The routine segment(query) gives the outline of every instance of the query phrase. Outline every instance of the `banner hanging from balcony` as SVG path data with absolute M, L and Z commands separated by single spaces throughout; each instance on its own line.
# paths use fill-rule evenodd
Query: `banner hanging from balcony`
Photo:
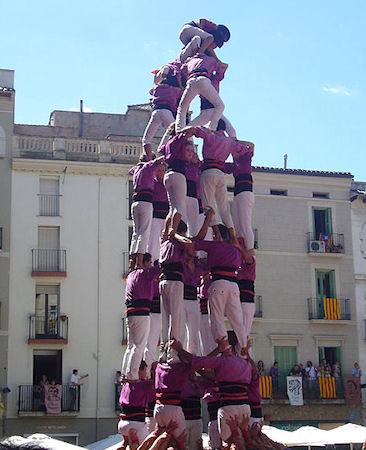
M 287 376 L 287 394 L 289 399 L 290 405 L 295 406 L 303 406 L 304 402 L 303 401 L 303 394 L 302 377 L 292 376 Z
M 361 395 L 360 378 L 358 377 L 343 377 L 344 385 L 345 400 L 347 404 L 360 405 L 361 403 Z
M 60 414 L 61 412 L 62 389 L 62 385 L 51 385 L 49 384 L 44 386 L 45 396 L 45 402 L 46 412 L 49 414 Z
M 335 298 L 324 298 L 324 318 L 327 320 L 340 320 L 340 303 L 339 299 Z
M 320 394 L 321 398 L 326 399 L 335 399 L 336 397 L 336 382 L 334 377 L 319 377 L 318 382 L 319 380 L 319 386 Z
M 262 399 L 268 399 L 272 397 L 272 377 L 270 376 L 260 376 L 260 394 Z

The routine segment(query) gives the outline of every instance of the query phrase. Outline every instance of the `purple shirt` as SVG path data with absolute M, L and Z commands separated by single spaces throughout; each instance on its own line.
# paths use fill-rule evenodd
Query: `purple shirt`
M 194 356 L 192 360 L 192 367 L 194 370 L 203 369 L 213 369 L 215 372 L 215 379 L 219 382 L 237 382 L 247 384 L 251 383 L 251 377 L 252 369 L 250 364 L 244 359 L 238 356 L 233 355 L 231 356 L 225 356 L 223 355 L 219 357 L 208 357 L 210 356 L 202 357 Z
M 183 263 L 185 258 L 185 248 L 182 244 L 175 240 L 171 241 L 172 240 L 166 240 L 161 244 L 160 249 L 160 256 L 159 261 L 160 265 L 180 262 L 178 263 Z
M 127 277 L 125 295 L 127 310 L 127 316 L 145 315 L 149 315 L 153 296 L 153 292 L 154 282 L 158 277 L 160 273 L 160 267 L 153 267 L 148 269 L 136 269 L 129 273 Z
M 185 174 L 187 182 L 187 196 L 199 199 L 201 198 L 201 192 L 200 179 L 201 171 L 200 164 L 193 163 L 189 161 L 186 165 L 186 169 Z
M 137 380 L 124 383 L 120 394 L 119 403 L 125 405 L 129 406 L 145 408 L 147 406 L 149 397 L 151 396 L 152 380 Z
M 172 86 L 168 84 L 157 84 L 150 92 L 152 96 L 151 103 L 153 109 L 167 109 L 171 111 L 174 116 L 175 116 L 179 102 L 183 92 L 180 88 Z
M 225 162 L 231 153 L 236 153 L 237 151 L 241 151 L 242 144 L 238 141 L 225 135 L 223 131 L 214 132 L 204 127 L 197 127 L 195 135 L 198 137 L 203 139 L 203 148 L 202 152 L 203 156 L 203 170 L 210 168 L 217 168 L 223 171 L 225 170 Z
M 217 60 L 213 57 L 206 55 L 195 55 L 195 56 L 188 58 L 186 62 L 182 67 L 183 73 L 187 73 L 187 78 L 190 78 L 192 76 L 204 75 L 211 79 L 219 69 L 219 64 Z
M 154 179 L 154 184 L 152 196 L 153 206 L 153 218 L 165 219 L 169 211 L 169 203 L 166 189 L 162 181 Z
M 156 398 L 158 402 L 165 404 L 174 404 L 179 406 L 181 403 L 181 393 L 191 373 L 191 366 L 180 362 L 173 363 L 158 363 L 155 372 L 155 380 Z
M 252 403 L 261 403 L 260 386 L 260 378 L 258 375 L 256 378 L 251 380 L 247 387 L 247 391 L 249 400 Z
M 207 252 L 207 264 L 209 269 L 212 270 L 213 267 L 224 267 L 231 268 L 236 271 L 241 265 L 241 255 L 238 249 L 233 245 L 229 243 L 224 242 L 210 241 L 205 241 L 201 240 L 195 242 L 195 250 L 202 250 Z
M 154 186 L 154 180 L 155 172 L 157 165 L 161 164 L 161 160 L 154 160 L 143 163 L 139 163 L 133 167 L 129 170 L 129 174 L 133 176 L 133 186 L 135 193 L 143 190 L 147 190 L 152 191 Z
M 187 145 L 190 141 L 185 137 L 181 134 L 177 134 L 168 140 L 164 147 L 165 161 L 169 168 L 175 171 L 185 174 L 186 163 L 187 163 L 186 157 L 186 153 L 185 149 Z

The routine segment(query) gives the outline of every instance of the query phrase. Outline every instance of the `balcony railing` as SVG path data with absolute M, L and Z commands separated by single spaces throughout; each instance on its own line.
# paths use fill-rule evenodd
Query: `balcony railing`
M 56 249 L 32 249 L 32 275 L 52 273 L 66 275 L 66 250 Z
M 308 316 L 309 320 L 317 319 L 324 320 L 351 320 L 350 305 L 350 300 L 346 298 L 321 298 L 318 297 L 314 298 L 307 298 Z
M 319 377 L 313 380 L 299 376 L 299 380 L 302 382 L 303 398 L 310 401 L 319 400 L 337 400 L 345 398 L 343 377 L 335 377 L 331 376 L 327 377 Z M 277 377 L 267 377 L 272 379 L 272 389 L 267 389 L 268 394 L 267 398 L 270 398 L 274 400 L 288 400 L 287 391 L 287 381 L 286 376 L 279 376 Z M 262 395 L 265 399 L 267 394 L 262 392 Z
M 328 234 L 328 235 L 320 233 L 307 233 L 307 249 L 308 253 L 333 253 L 344 254 L 344 234 Z
M 255 295 L 255 313 L 254 317 L 257 318 L 261 318 L 263 317 L 262 302 L 262 296 L 260 295 Z
M 60 195 L 39 194 L 39 215 L 42 216 L 59 216 L 60 214 Z
M 68 317 L 63 314 L 49 314 L 47 317 L 43 315 L 34 315 L 29 316 L 29 335 L 28 342 L 32 342 L 38 340 L 53 340 L 62 341 L 67 343 L 68 337 Z
M 122 319 L 122 326 L 121 328 L 122 332 L 121 341 L 122 345 L 126 345 L 127 343 L 127 319 L 128 318 L 124 317 Z
M 20 385 L 18 388 L 18 413 L 31 412 L 46 412 L 45 395 L 44 389 L 39 385 Z M 62 385 L 61 396 L 61 412 L 80 412 L 80 386 Z

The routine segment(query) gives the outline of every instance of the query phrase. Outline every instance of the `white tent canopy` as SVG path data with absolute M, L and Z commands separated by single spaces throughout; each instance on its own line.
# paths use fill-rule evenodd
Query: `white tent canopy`
M 89 450 L 101 450 L 117 448 L 121 446 L 122 439 L 120 435 L 119 434 L 115 434 L 108 437 L 102 440 L 93 443 L 86 446 L 85 448 Z
M 366 427 L 350 423 L 343 425 L 327 432 L 329 433 L 328 438 L 328 444 L 339 444 L 358 443 L 362 443 L 366 442 Z
M 0 442 L 6 445 L 12 444 L 13 448 L 17 447 L 22 448 L 26 448 L 26 445 L 29 444 L 37 445 L 40 450 L 79 450 L 83 448 L 75 445 L 74 445 L 55 439 L 43 434 L 34 434 L 26 438 L 19 436 L 13 436 Z

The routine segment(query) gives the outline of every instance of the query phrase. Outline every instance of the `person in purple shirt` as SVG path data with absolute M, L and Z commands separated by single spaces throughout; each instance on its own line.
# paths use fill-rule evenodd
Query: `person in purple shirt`
M 188 59 L 182 67 L 182 71 L 187 79 L 187 83 L 178 107 L 175 126 L 177 132 L 181 131 L 186 125 L 186 117 L 191 103 L 196 96 L 201 96 L 207 99 L 213 105 L 213 109 L 209 126 L 210 130 L 216 130 L 218 122 L 223 113 L 225 106 L 217 91 L 212 84 L 212 79 L 219 68 L 219 63 L 217 58 L 203 54 L 198 54 Z
M 234 162 L 226 164 L 226 172 L 234 174 L 235 183 L 234 188 L 233 217 L 235 228 L 238 236 L 244 239 L 246 249 L 249 250 L 254 248 L 254 235 L 252 225 L 252 212 L 254 205 L 253 183 L 252 172 L 252 160 L 254 152 L 254 143 L 242 142 L 247 151 L 233 154 Z
M 169 203 L 166 189 L 163 182 L 165 171 L 165 164 L 160 164 L 156 171 L 152 196 L 153 204 L 153 211 L 150 235 L 147 250 L 147 252 L 151 254 L 154 263 L 159 257 L 161 239 L 161 235 L 164 228 L 166 218 L 169 212 Z
M 180 133 L 173 135 L 164 146 L 160 150 L 165 156 L 165 161 L 167 166 L 167 170 L 164 177 L 164 184 L 167 190 L 170 208 L 166 223 L 166 227 L 170 226 L 170 230 L 165 229 L 165 233 L 171 232 L 174 234 L 181 219 L 187 221 L 186 200 L 187 192 L 186 175 L 185 177 L 187 163 L 192 159 L 195 151 L 191 138 L 193 130 L 187 128 Z M 170 132 L 175 133 L 173 127 Z
M 133 196 L 133 202 L 131 206 L 131 213 L 133 221 L 133 230 L 130 247 L 130 270 L 142 267 L 142 259 L 143 255 L 147 250 L 151 228 L 153 208 L 152 197 L 154 185 L 154 178 L 157 168 L 163 161 L 163 157 L 156 158 L 155 160 L 148 161 L 146 155 L 141 155 L 139 163 L 130 169 L 129 173 L 132 177 L 134 193 Z
M 218 427 L 221 439 L 226 444 L 231 436 L 231 431 L 227 421 L 235 417 L 250 416 L 250 410 L 247 389 L 252 377 L 252 368 L 250 363 L 244 358 L 235 354 L 233 346 L 229 345 L 228 339 L 224 338 L 219 341 L 219 350 L 221 353 L 221 357 L 197 357 L 184 350 L 180 342 L 173 341 L 172 346 L 178 353 L 181 360 L 187 364 L 191 364 L 193 370 L 206 369 L 213 369 L 215 374 L 215 379 L 218 383 L 220 395 L 220 407 L 218 411 Z M 245 354 L 246 349 L 243 348 L 241 353 Z
M 178 438 L 184 433 L 186 428 L 184 414 L 181 406 L 182 404 L 181 394 L 191 374 L 191 369 L 190 365 L 178 361 L 174 362 L 167 358 L 167 354 L 171 353 L 169 344 L 165 344 L 165 350 L 156 367 L 155 376 L 156 403 L 154 410 L 154 417 L 158 426 L 163 427 L 167 427 L 171 421 L 175 422 L 177 426 L 173 433 L 174 437 Z M 181 450 L 184 450 L 184 445 Z
M 149 334 L 150 324 L 150 311 L 153 295 L 154 280 L 157 280 L 160 273 L 160 267 L 151 267 L 151 254 L 145 254 L 143 258 L 143 269 L 136 269 L 129 273 L 126 282 L 125 298 L 128 334 L 127 343 L 127 347 L 123 359 L 122 372 L 128 379 L 133 380 L 138 379 L 138 369 L 140 365 Z
M 186 176 L 187 192 L 186 203 L 188 234 L 191 236 L 195 236 L 198 232 L 201 226 L 200 219 L 200 208 L 199 199 L 201 198 L 200 187 L 201 165 L 197 153 L 194 153 L 192 157 L 190 162 L 186 165 Z
M 186 248 L 184 242 L 192 242 L 184 236 L 187 230 L 186 224 L 182 221 L 178 224 L 177 234 L 168 238 L 162 242 L 159 261 L 161 268 L 160 286 L 162 323 L 162 328 L 161 337 L 163 344 L 172 338 L 184 340 L 185 330 L 185 313 L 183 301 L 184 294 L 183 271 L 183 263 L 186 257 Z M 205 221 L 199 233 L 193 239 L 201 239 L 206 235 L 209 222 L 213 213 L 213 210 L 207 210 Z M 178 360 L 176 354 L 174 359 Z
M 145 413 L 152 386 L 152 381 L 147 379 L 147 366 L 143 360 L 140 364 L 138 372 L 138 380 L 134 381 L 124 381 L 119 400 L 121 410 L 120 419 L 118 426 L 118 432 L 122 435 L 124 449 L 129 441 L 129 435 L 131 430 L 135 430 L 140 445 L 142 443 L 148 434 L 148 429 L 145 423 Z
M 144 151 L 147 155 L 151 155 L 152 149 L 152 141 L 157 132 L 160 127 L 163 127 L 164 131 L 173 123 L 174 123 L 178 105 L 183 92 L 183 89 L 181 85 L 176 86 L 174 82 L 180 80 L 181 76 L 169 78 L 170 70 L 166 75 L 162 77 L 160 81 L 149 91 L 152 96 L 151 101 L 152 113 L 143 135 L 142 140 Z M 161 142 L 162 145 L 165 142 Z
M 148 371 L 152 367 L 152 363 L 156 361 L 156 353 L 160 337 L 161 329 L 161 307 L 160 303 L 159 280 L 154 278 L 153 285 L 153 296 L 150 311 L 150 326 L 149 333 L 146 346 L 144 353 L 144 360 L 148 367 Z
M 242 262 L 237 274 L 237 281 L 239 288 L 241 305 L 243 317 L 243 322 L 246 336 L 248 337 L 250 334 L 255 313 L 256 306 L 255 303 L 255 290 L 256 268 L 256 258 L 254 255 L 254 250 L 246 251 L 245 252 L 247 256 L 246 259 L 242 259 Z
M 202 250 L 207 252 L 207 266 L 211 273 L 212 283 L 209 290 L 209 315 L 211 323 L 212 334 L 216 342 L 227 336 L 225 321 L 225 315 L 231 323 L 233 329 L 237 335 L 241 347 L 246 347 L 247 339 L 243 324 L 243 317 L 240 302 L 239 288 L 237 282 L 237 271 L 241 265 L 242 253 L 243 252 L 240 246 L 236 241 L 230 237 L 228 229 L 220 223 L 219 228 L 223 241 L 197 241 L 193 243 L 188 240 L 183 244 L 188 248 L 193 244 L 194 250 Z M 234 246 L 231 242 L 235 242 Z

